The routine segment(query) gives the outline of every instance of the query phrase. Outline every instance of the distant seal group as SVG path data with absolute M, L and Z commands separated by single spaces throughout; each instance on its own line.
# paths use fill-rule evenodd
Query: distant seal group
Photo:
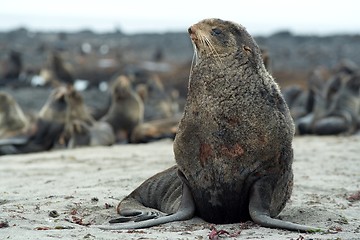
M 64 131 L 61 139 L 61 144 L 67 147 L 72 148 L 79 146 L 86 146 L 111 145 L 115 142 L 115 138 L 112 127 L 107 122 L 98 122 L 94 120 L 85 105 L 81 94 L 74 89 L 70 84 L 66 86 L 59 86 L 52 91 L 47 101 L 41 109 L 39 113 L 40 118 L 64 125 Z
M 295 98 L 295 102 L 303 104 L 291 105 L 292 115 L 296 124 L 298 134 L 336 135 L 349 135 L 354 134 L 359 131 L 360 127 L 360 71 L 357 66 L 353 66 L 352 62 L 342 61 L 333 71 L 332 76 L 325 79 L 315 75 L 309 79 L 308 85 L 308 89 L 300 92 L 299 96 Z M 298 114 L 300 112 L 303 114 Z
M 293 158 L 292 142 L 294 134 L 294 125 L 288 108 L 281 94 L 278 86 L 265 68 L 259 48 L 249 33 L 239 24 L 218 19 L 205 19 L 187 29 L 195 50 L 188 88 L 188 94 L 183 116 L 179 124 L 174 143 L 174 150 L 176 165 L 148 179 L 117 205 L 117 209 L 121 217 L 111 220 L 109 225 L 101 225 L 101 229 L 112 229 L 143 228 L 169 222 L 189 219 L 196 215 L 211 223 L 234 223 L 251 219 L 262 226 L 288 229 L 296 231 L 313 231 L 319 229 L 275 219 L 284 207 L 292 192 L 293 180 L 292 166 Z

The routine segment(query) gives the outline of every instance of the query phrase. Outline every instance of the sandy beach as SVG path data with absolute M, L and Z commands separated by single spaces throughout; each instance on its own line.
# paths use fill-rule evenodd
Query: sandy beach
M 147 229 L 114 231 L 106 231 L 90 227 L 89 225 L 101 224 L 116 216 L 115 208 L 119 201 L 150 176 L 175 164 L 171 140 L 164 140 L 148 144 L 132 145 L 118 145 L 107 147 L 80 148 L 71 150 L 56 150 L 41 153 L 0 157 L 0 239 L 138 239 L 209 239 L 209 235 L 216 239 L 215 229 L 225 231 L 219 239 L 291 239 L 295 240 L 326 239 L 360 239 L 360 135 L 346 137 L 323 137 L 315 136 L 295 137 L 293 145 L 295 153 L 294 164 L 295 183 L 292 197 L 279 217 L 293 222 L 330 229 L 330 233 L 300 233 L 261 227 L 250 222 L 224 225 L 213 225 L 197 218 L 182 222 L 175 222 Z

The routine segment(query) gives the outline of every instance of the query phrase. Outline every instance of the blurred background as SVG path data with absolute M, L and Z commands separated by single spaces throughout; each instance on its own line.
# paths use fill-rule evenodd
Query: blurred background
M 0 75 L 3 79 L 9 70 L 6 62 L 14 52 L 20 54 L 23 76 L 30 78 L 38 73 L 45 64 L 47 55 L 52 51 L 60 51 L 64 61 L 70 64 L 76 79 L 85 79 L 96 85 L 102 81 L 108 81 L 110 76 L 118 71 L 123 71 L 128 62 L 147 68 L 158 68 L 162 73 L 170 70 L 168 64 L 177 65 L 189 64 L 192 57 L 192 47 L 186 31 L 189 26 L 204 18 L 215 17 L 237 22 L 245 26 L 256 39 L 259 45 L 266 50 L 271 60 L 271 70 L 282 86 L 293 80 L 303 82 L 310 71 L 319 65 L 331 68 L 342 59 L 346 58 L 360 64 L 359 43 L 360 20 L 357 13 L 360 3 L 355 0 L 333 1 L 288 1 L 284 0 L 264 1 L 257 0 L 247 1 L 225 1 L 217 2 L 185 0 L 174 2 L 156 0 L 152 1 L 133 0 L 129 1 L 104 0 L 91 2 L 82 0 L 76 1 L 64 0 L 53 2 L 42 0 L 27 1 L 23 0 L 3 1 L 0 10 L 0 58 L 1 62 Z M 165 64 L 151 64 L 155 60 Z
M 0 11 L 0 88 L 13 95 L 22 108 L 36 112 L 43 106 L 53 86 L 54 80 L 74 84 L 77 91 L 82 91 L 86 102 L 96 113 L 107 104 L 109 86 L 112 80 L 121 75 L 127 75 L 135 82 L 145 82 L 151 79 L 158 79 L 167 95 L 175 94 L 182 104 L 187 94 L 187 84 L 193 52 L 192 46 L 187 33 L 188 27 L 202 19 L 214 17 L 234 21 L 243 25 L 252 34 L 263 51 L 263 56 L 268 68 L 283 90 L 294 85 L 303 90 L 308 90 L 309 80 L 316 78 L 325 81 L 336 75 L 340 67 L 344 67 L 352 73 L 357 71 L 360 64 L 360 21 L 358 11 L 360 2 L 355 0 L 331 1 L 298 1 L 284 0 L 262 1 L 258 0 L 244 1 L 196 1 L 184 0 L 175 2 L 155 0 L 149 1 L 134 0 L 130 1 L 104 0 L 100 1 L 66 0 L 54 1 L 32 0 L 2 1 Z M 67 72 L 68 80 L 57 74 L 59 67 Z M 183 105 L 179 104 L 180 113 Z
M 172 2 L 161 0 L 146 1 L 140 0 L 125 1 L 105 0 L 92 2 L 81 0 L 76 1 L 66 0 L 55 2 L 40 0 L 28 1 L 22 0 L 2 1 L 0 12 L 0 30 L 9 30 L 20 27 L 24 27 L 34 31 L 76 31 L 88 29 L 98 32 L 109 32 L 120 29 L 127 34 L 150 32 L 184 31 L 190 25 L 204 18 L 216 17 L 234 21 L 245 25 L 252 34 L 261 35 L 268 35 L 281 30 L 287 30 L 297 34 L 315 34 L 319 35 L 353 33 L 358 33 L 360 21 L 357 13 L 360 4 L 357 0 L 329 1 L 320 0 L 316 1 L 307 0 L 299 1 L 283 0 L 263 1 L 259 0 L 245 1 L 224 0 L 220 2 L 198 1 L 184 0 L 176 2 Z

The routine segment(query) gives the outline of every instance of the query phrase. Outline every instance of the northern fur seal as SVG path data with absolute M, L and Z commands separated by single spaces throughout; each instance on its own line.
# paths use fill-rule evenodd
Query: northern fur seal
M 188 31 L 195 48 L 195 62 L 191 70 L 187 100 L 174 143 L 174 152 L 177 165 L 160 173 L 145 181 L 140 187 L 136 189 L 119 204 L 118 211 L 123 217 L 109 221 L 114 225 L 101 227 L 105 229 L 142 228 L 168 222 L 189 219 L 196 215 L 209 222 L 216 223 L 233 223 L 251 219 L 262 226 L 280 228 L 298 231 L 314 231 L 319 229 L 274 219 L 284 207 L 291 194 L 293 182 L 292 164 L 293 158 L 292 142 L 294 133 L 294 125 L 287 106 L 282 97 L 279 88 L 264 66 L 259 48 L 245 28 L 235 23 L 218 19 L 205 19 L 190 27 Z
M 39 113 L 39 117 L 45 120 L 59 123 L 64 125 L 63 142 L 67 147 L 72 148 L 79 146 L 84 146 L 88 145 L 92 146 L 103 145 L 111 145 L 115 142 L 115 138 L 112 127 L 107 122 L 98 122 L 93 119 L 84 102 L 81 94 L 74 89 L 70 84 L 66 86 L 59 86 L 53 90 L 44 106 L 42 108 Z
M 340 68 L 328 81 L 320 85 L 313 91 L 314 95 L 314 104 L 313 111 L 301 118 L 297 119 L 296 124 L 299 134 L 307 134 L 330 135 L 341 134 L 345 135 L 354 134 L 359 128 L 358 123 L 360 119 L 360 73 L 355 70 L 351 73 L 351 68 Z
M 174 102 L 175 102 L 164 88 L 164 86 L 160 79 L 158 75 L 153 75 L 144 83 L 140 83 L 136 84 L 136 90 L 142 99 L 144 103 L 144 120 L 149 121 L 167 118 L 173 117 L 176 113 L 176 106 L 174 109 Z
M 56 141 L 59 139 L 63 126 L 59 124 L 41 119 L 35 119 L 31 121 L 27 118 L 20 107 L 12 96 L 5 92 L 0 92 L 0 155 L 13 154 L 27 153 L 43 151 L 51 149 Z
M 63 130 L 63 125 L 52 121 L 49 121 L 39 118 L 33 123 L 32 123 L 31 127 L 27 133 L 11 137 L 10 138 L 0 139 L 0 155 L 15 154 L 20 154 L 38 152 L 46 151 L 52 149 L 53 147 L 59 139 Z
M 314 134 L 323 135 L 343 134 L 348 135 L 355 133 L 358 129 L 358 124 L 360 117 L 360 75 L 359 73 L 339 79 L 340 83 L 333 83 L 339 86 L 331 98 L 328 97 L 324 98 L 319 96 L 317 100 L 321 103 L 316 105 L 315 111 L 311 127 Z
M 313 115 L 315 103 L 318 93 L 323 89 L 326 84 L 327 69 L 320 66 L 314 69 L 309 76 L 307 83 L 307 87 L 304 89 L 298 85 L 292 85 L 285 88 L 282 91 L 283 96 L 290 110 L 291 115 L 295 123 L 296 127 L 296 134 L 304 134 L 303 130 L 304 131 L 309 131 L 304 129 L 303 126 L 300 131 L 299 125 L 299 121 L 303 121 L 309 118 L 309 116 Z
M 174 139 L 177 131 L 177 127 L 179 122 L 181 118 L 181 116 L 177 115 L 172 117 L 149 121 L 138 125 L 138 126 L 134 128 L 131 138 L 131 142 L 134 143 L 147 143 L 153 141 L 154 141 L 165 138 L 169 138 Z
M 131 83 L 127 76 L 122 75 L 117 78 L 114 81 L 111 88 L 111 94 L 112 96 L 111 105 L 106 115 L 99 120 L 110 124 L 113 128 L 115 135 L 119 141 L 128 140 L 126 141 L 131 142 L 131 135 L 134 128 L 138 125 L 143 122 L 144 112 L 144 105 L 138 94 L 132 89 Z
M 40 74 L 46 81 L 47 82 L 54 86 L 58 86 L 62 84 L 71 85 L 73 84 L 75 79 L 72 72 L 70 65 L 64 63 L 64 61 L 60 53 L 56 51 L 51 51 L 53 52 L 49 53 L 48 59 L 45 65 L 42 69 L 40 73 Z
M 23 65 L 22 56 L 20 52 L 13 50 L 11 50 L 8 54 L 8 58 L 4 64 L 3 66 L 4 70 L 4 72 L 0 78 L 2 78 L 6 80 L 14 80 L 19 79 L 21 73 L 23 69 Z M 14 81 L 8 82 L 11 84 Z
M 20 107 L 13 97 L 9 94 L 5 92 L 1 91 L 0 94 L 0 138 L 6 138 L 21 134 L 26 132 L 30 125 L 30 121 L 29 121 Z

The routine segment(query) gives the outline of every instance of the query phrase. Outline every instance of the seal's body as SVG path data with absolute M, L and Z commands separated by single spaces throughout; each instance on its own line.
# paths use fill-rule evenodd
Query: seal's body
M 302 231 L 315 230 L 313 228 L 271 218 L 279 214 L 291 194 L 293 182 L 292 164 L 293 158 L 292 141 L 294 133 L 294 125 L 287 106 L 276 83 L 266 70 L 258 47 L 253 39 L 241 25 L 218 19 L 206 19 L 189 28 L 190 37 L 194 45 L 196 60 L 191 70 L 187 100 L 185 108 L 174 143 L 174 150 L 177 166 L 156 175 L 145 182 L 119 204 L 118 211 L 123 217 L 111 221 L 111 223 L 135 220 L 139 222 L 118 224 L 102 227 L 106 229 L 138 228 L 151 226 L 166 222 L 189 219 L 195 214 L 208 222 L 217 223 L 233 223 L 251 219 L 262 226 L 283 228 L 291 230 Z M 173 179 L 177 171 L 179 178 Z M 163 208 L 170 205 L 172 208 Z M 166 209 L 171 209 L 161 214 Z
M 145 143 L 158 140 L 160 139 L 167 138 L 174 139 L 177 131 L 177 127 L 179 122 L 181 118 L 182 117 L 177 115 L 172 117 L 145 122 L 137 126 L 134 130 L 131 137 L 131 142 L 134 143 Z
M 112 127 L 114 131 L 118 141 L 122 141 L 127 140 L 129 143 L 131 140 L 131 135 L 135 127 L 142 123 L 144 115 L 144 106 L 142 101 L 136 92 L 132 88 L 130 80 L 126 76 L 120 75 L 114 82 L 111 90 L 112 98 L 111 105 L 106 115 L 101 118 L 101 121 L 109 123 Z
M 343 135 L 348 135 L 353 134 L 359 129 L 360 113 L 360 72 L 355 72 L 350 74 L 339 73 L 330 79 L 319 90 L 315 92 L 314 111 L 296 121 L 297 129 L 300 134 L 336 135 L 342 134 Z
M 80 93 L 75 90 L 70 84 L 66 86 L 59 86 L 52 91 L 47 101 L 39 112 L 39 117 L 45 120 L 58 123 L 64 125 L 64 130 L 62 136 L 62 141 L 68 148 L 72 148 L 80 146 L 88 146 L 111 145 L 115 142 L 115 138 L 112 127 L 107 122 L 98 122 L 93 119 L 88 110 Z
M 12 96 L 5 92 L 0 92 L 0 155 L 29 153 L 50 150 L 59 138 L 63 128 L 61 124 L 37 118 L 32 121 L 26 116 L 20 107 Z
M 0 138 L 6 138 L 14 136 L 25 133 L 28 129 L 30 125 L 30 122 L 25 115 L 23 111 L 14 98 L 9 94 L 5 92 L 1 91 L 0 94 Z
M 199 216 L 210 222 L 223 223 L 236 222 L 249 218 L 249 201 L 250 189 L 256 184 L 262 187 L 262 183 L 268 185 L 268 197 L 274 200 L 269 199 L 271 216 L 276 216 L 285 205 L 286 200 L 290 197 L 293 176 L 291 167 L 293 155 L 292 150 L 292 141 L 294 133 L 294 128 L 291 116 L 278 87 L 263 65 L 260 51 L 251 37 L 242 27 L 230 28 L 229 23 L 216 20 L 210 20 L 193 25 L 189 31 L 197 50 L 199 59 L 192 69 L 189 91 L 184 115 L 180 123 L 178 132 L 174 144 L 174 149 L 176 162 L 188 181 L 196 204 L 196 209 Z M 207 38 L 210 42 L 207 48 Z

